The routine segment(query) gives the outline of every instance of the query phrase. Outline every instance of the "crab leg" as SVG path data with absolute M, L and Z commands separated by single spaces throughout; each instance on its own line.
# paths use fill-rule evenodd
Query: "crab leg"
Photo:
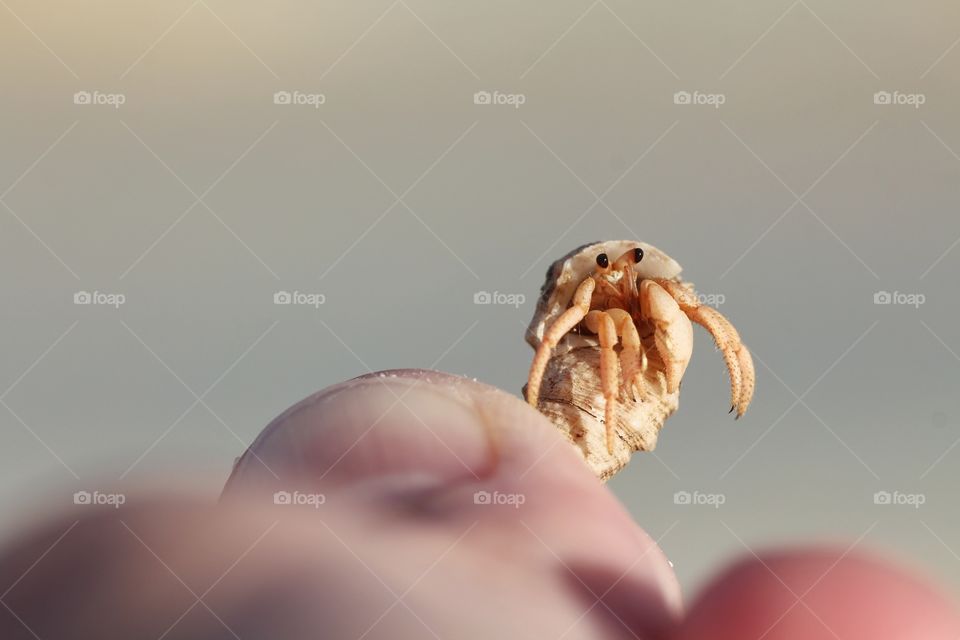
M 584 280 L 575 291 L 571 307 L 564 311 L 550 327 L 546 332 L 538 348 L 530 369 L 527 386 L 527 400 L 530 405 L 537 409 L 540 386 L 552 351 L 562 337 L 582 321 L 589 311 L 591 298 L 597 282 L 590 276 Z
M 638 389 L 639 391 L 639 399 L 643 399 L 646 395 L 643 375 L 647 367 L 647 359 L 635 323 L 629 313 L 621 309 L 607 309 L 608 314 L 613 318 L 622 347 L 620 354 L 620 365 L 624 384 L 629 390 L 634 400 L 638 399 Z
M 605 402 L 604 407 L 604 422 L 606 433 L 606 445 L 608 453 L 613 453 L 613 430 L 619 392 L 619 379 L 617 365 L 617 357 L 614 348 L 617 343 L 617 327 L 611 313 L 597 310 L 588 312 L 584 320 L 586 327 L 599 336 L 600 348 L 600 369 L 601 387 Z
M 704 327 L 713 337 L 724 358 L 730 376 L 732 412 L 736 408 L 737 417 L 742 416 L 752 399 L 755 386 L 755 374 L 752 357 L 731 322 L 717 310 L 701 304 L 693 293 L 678 283 L 667 280 L 656 280 L 676 300 L 680 308 L 691 320 Z
M 752 358 L 733 325 L 718 310 L 705 306 L 699 306 L 687 314 L 692 321 L 706 328 L 714 338 L 718 347 L 721 351 L 730 374 L 732 403 L 731 412 L 735 409 L 737 417 L 743 416 L 752 398 L 755 384 L 755 376 Z

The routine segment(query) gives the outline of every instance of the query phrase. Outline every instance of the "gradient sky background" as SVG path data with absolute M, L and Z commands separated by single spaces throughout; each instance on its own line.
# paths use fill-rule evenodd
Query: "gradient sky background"
M 609 484 L 670 556 L 685 587 L 693 589 L 734 555 L 786 542 L 826 540 L 881 550 L 916 566 L 960 593 L 960 518 L 955 491 L 960 479 L 960 332 L 956 281 L 960 260 L 960 4 L 945 2 L 624 2 L 620 0 L 450 3 L 433 0 L 305 3 L 167 2 L 4 2 L 0 2 L 0 142 L 0 272 L 4 357 L 0 363 L 0 510 L 5 535 L 53 505 L 66 508 L 72 491 L 124 480 L 140 485 L 189 486 L 215 497 L 234 459 L 274 415 L 317 389 L 374 369 L 433 366 L 520 393 L 532 352 L 522 339 L 547 264 L 573 247 L 597 239 L 642 239 L 670 253 L 702 292 L 717 294 L 758 361 L 758 389 L 752 409 L 737 423 L 727 416 L 728 390 L 721 359 L 701 330 L 677 414 L 665 425 L 656 454 L 640 456 Z M 321 307 L 273 305 L 278 289 L 324 294 Z M 122 308 L 73 304 L 80 290 L 124 294 Z M 473 304 L 478 290 L 525 295 L 521 307 Z M 679 491 L 724 495 L 721 508 L 674 504 Z M 523 95 L 523 106 L 473 104 L 478 90 Z M 325 96 L 320 107 L 273 103 L 277 90 Z M 721 107 L 673 103 L 678 91 L 723 95 Z M 124 105 L 74 104 L 79 91 L 123 95 Z M 924 297 L 922 305 L 873 303 L 879 290 Z M 922 506 L 874 504 L 881 491 L 923 497 Z M 923 97 L 922 106 L 874 103 L 877 91 Z

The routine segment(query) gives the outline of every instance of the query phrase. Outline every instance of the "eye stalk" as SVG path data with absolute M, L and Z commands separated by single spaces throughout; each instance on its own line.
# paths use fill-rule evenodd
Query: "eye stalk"
M 629 250 L 617 259 L 613 266 L 614 270 L 619 271 L 630 268 L 631 266 L 641 262 L 644 256 L 643 248 L 637 247 L 636 248 Z

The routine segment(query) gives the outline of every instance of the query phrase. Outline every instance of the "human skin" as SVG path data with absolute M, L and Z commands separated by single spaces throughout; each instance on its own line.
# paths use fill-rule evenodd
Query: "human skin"
M 437 372 L 407 370 L 368 375 L 324 390 L 291 408 L 267 427 L 237 464 L 217 506 L 186 498 L 159 499 L 82 514 L 50 514 L 46 523 L 7 546 L 0 557 L 0 638 L 83 638 L 315 638 L 348 639 L 467 638 L 743 640 L 895 639 L 958 640 L 960 621 L 951 603 L 933 588 L 895 566 L 845 549 L 800 548 L 747 557 L 716 578 L 684 613 L 678 584 L 666 556 L 544 418 L 518 398 L 483 384 Z M 278 489 L 306 497 L 307 505 L 273 504 Z M 484 504 L 479 490 L 511 504 Z

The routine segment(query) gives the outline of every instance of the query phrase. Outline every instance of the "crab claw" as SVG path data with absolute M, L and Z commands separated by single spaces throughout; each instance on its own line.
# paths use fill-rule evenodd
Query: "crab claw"
M 693 343 L 693 331 L 691 322 L 671 294 L 653 280 L 642 280 L 640 288 L 641 315 L 653 325 L 655 345 L 664 365 L 668 393 L 676 392 L 692 355 Z

